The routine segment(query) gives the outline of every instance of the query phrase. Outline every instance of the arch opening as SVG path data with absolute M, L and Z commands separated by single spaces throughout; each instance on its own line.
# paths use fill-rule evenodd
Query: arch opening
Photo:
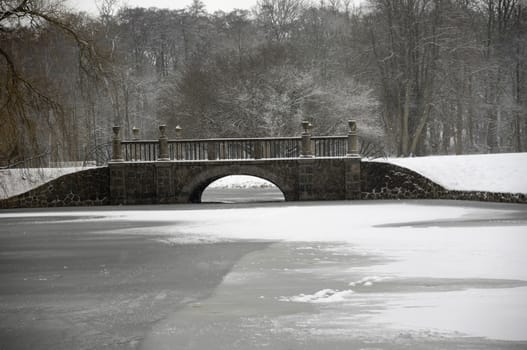
M 213 179 L 207 184 L 199 194 L 200 198 L 195 198 L 195 200 L 205 203 L 239 203 L 262 202 L 274 202 L 285 201 L 285 196 L 278 186 L 270 181 L 263 178 L 249 175 L 229 175 Z

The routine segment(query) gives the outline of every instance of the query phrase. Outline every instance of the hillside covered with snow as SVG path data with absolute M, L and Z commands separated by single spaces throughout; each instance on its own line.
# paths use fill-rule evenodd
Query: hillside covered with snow
M 449 190 L 478 191 L 515 193 L 527 193 L 527 153 L 506 153 L 504 154 L 466 155 L 454 156 L 433 156 L 406 158 L 391 158 L 375 161 L 391 163 L 414 171 L 428 178 Z
M 52 180 L 64 175 L 87 169 L 86 167 L 65 167 L 63 168 L 24 168 L 0 169 L 0 199 L 11 197 L 23 193 L 40 186 Z

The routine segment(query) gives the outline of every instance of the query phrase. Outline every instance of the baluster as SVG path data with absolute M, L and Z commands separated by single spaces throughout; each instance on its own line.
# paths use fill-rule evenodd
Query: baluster
M 149 161 L 153 161 L 157 159 L 156 149 L 154 145 L 150 143 L 146 144 L 142 147 L 143 151 L 144 154 L 143 159 Z
M 254 149 L 253 151 L 254 157 L 254 159 L 261 159 L 262 157 L 262 141 L 260 140 L 255 140 L 253 145 Z
M 207 144 L 207 159 L 210 160 L 216 160 L 217 158 L 216 146 L 216 142 L 212 141 L 209 141 Z

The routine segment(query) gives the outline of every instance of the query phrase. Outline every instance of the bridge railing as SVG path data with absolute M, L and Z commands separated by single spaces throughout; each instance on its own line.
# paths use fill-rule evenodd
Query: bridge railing
M 350 121 L 350 133 L 346 136 L 311 136 L 309 123 L 303 122 L 304 132 L 298 137 L 231 138 L 191 139 L 169 139 L 164 135 L 165 130 L 164 126 L 160 126 L 161 134 L 159 140 L 120 140 L 119 133 L 120 127 L 114 127 L 113 148 L 112 161 L 129 161 L 184 160 L 240 160 L 263 159 L 295 158 L 304 157 L 332 157 L 357 156 L 357 150 L 356 129 L 352 128 L 354 122 Z M 134 134 L 137 134 L 137 129 L 134 129 Z
M 208 139 L 198 140 L 192 139 L 168 140 L 169 154 L 170 159 L 177 160 L 212 160 L 225 159 L 232 160 L 278 158 L 294 158 L 300 156 L 300 138 L 240 138 Z
M 159 140 L 127 140 L 125 141 L 121 141 L 121 146 L 122 150 L 123 160 L 128 161 L 154 161 L 158 159 L 159 151 Z
M 314 157 L 345 157 L 348 153 L 348 136 L 317 136 L 311 138 L 314 150 Z

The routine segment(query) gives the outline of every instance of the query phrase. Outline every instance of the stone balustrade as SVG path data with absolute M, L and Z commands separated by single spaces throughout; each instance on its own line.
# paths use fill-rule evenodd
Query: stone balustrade
M 164 124 L 159 126 L 160 137 L 156 140 L 139 140 L 139 129 L 134 127 L 132 131 L 133 136 L 132 140 L 122 140 L 120 136 L 121 127 L 113 126 L 112 149 L 112 155 L 111 162 L 140 161 L 172 161 L 195 160 L 252 160 L 264 159 L 338 157 L 359 157 L 358 150 L 358 139 L 356 122 L 351 120 L 348 122 L 350 130 L 347 136 L 312 136 L 313 125 L 307 121 L 302 122 L 303 131 L 300 137 L 273 137 L 239 138 L 186 139 L 181 137 L 183 129 L 178 125 L 175 129 L 176 138 L 170 139 L 166 136 L 167 128 Z

